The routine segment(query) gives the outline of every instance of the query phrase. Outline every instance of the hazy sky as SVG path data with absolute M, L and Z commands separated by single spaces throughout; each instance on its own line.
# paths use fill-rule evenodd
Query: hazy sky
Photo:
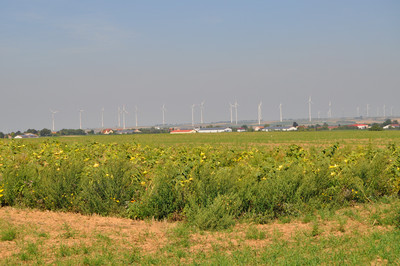
M 105 127 L 117 125 L 117 107 L 126 104 L 128 126 L 134 126 L 134 106 L 138 107 L 139 125 L 153 125 L 162 123 L 161 105 L 167 106 L 166 123 L 191 122 L 191 105 L 205 101 L 204 120 L 210 122 L 230 119 L 229 102 L 238 101 L 238 119 L 257 119 L 257 105 L 261 100 L 264 120 L 279 120 L 279 102 L 283 104 L 283 118 L 308 118 L 308 96 L 313 97 L 313 116 L 325 117 L 331 100 L 333 116 L 356 116 L 358 106 L 365 115 L 366 104 L 370 104 L 370 114 L 383 113 L 383 104 L 387 106 L 386 113 L 400 115 L 400 1 L 353 0 L 333 1 L 270 1 L 214 0 L 188 1 L 162 0 L 158 1 L 60 0 L 2 0 L 0 6 L 0 131 L 51 128 L 50 108 L 60 111 L 56 115 L 56 128 L 79 128 L 79 109 L 84 109 L 83 128 L 99 127 L 101 110 L 103 106 Z M 200 120 L 199 108 L 195 108 L 196 123 Z

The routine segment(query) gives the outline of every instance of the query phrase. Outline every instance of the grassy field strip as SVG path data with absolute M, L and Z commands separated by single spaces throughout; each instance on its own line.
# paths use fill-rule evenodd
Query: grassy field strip
M 112 217 L 86 216 L 78 214 L 18 209 L 7 207 L 0 208 L 0 260 L 2 265 L 25 263 L 74 264 L 98 265 L 103 264 L 235 264 L 388 264 L 400 264 L 400 246 L 394 243 L 400 242 L 400 231 L 392 225 L 396 215 L 398 200 L 387 204 L 359 205 L 334 212 L 330 211 L 321 211 L 311 215 L 259 225 L 248 223 L 239 224 L 227 230 L 217 231 L 202 231 L 183 223 L 160 221 L 136 221 Z

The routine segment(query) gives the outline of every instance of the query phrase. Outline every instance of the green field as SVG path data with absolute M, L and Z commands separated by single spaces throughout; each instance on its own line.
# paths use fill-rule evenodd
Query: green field
M 399 238 L 400 214 L 399 204 L 400 178 L 400 131 L 371 132 L 367 131 L 333 131 L 329 132 L 264 132 L 175 135 L 164 134 L 144 135 L 67 137 L 0 141 L 0 205 L 47 210 L 79 213 L 89 215 L 114 216 L 141 220 L 178 221 L 185 229 L 183 233 L 188 244 L 183 247 L 172 246 L 187 255 L 191 245 L 188 236 L 210 232 L 226 232 L 240 225 L 286 223 L 300 220 L 313 225 L 299 236 L 298 241 L 306 241 L 309 245 L 298 249 L 312 251 L 312 246 L 318 247 L 319 253 L 327 244 L 329 249 L 337 249 L 336 242 L 331 242 L 331 233 L 320 237 L 320 231 L 350 231 L 344 225 L 349 218 L 371 229 L 366 235 L 351 234 L 342 240 L 344 245 L 352 246 L 358 237 L 369 245 L 375 241 L 385 241 L 392 245 Z M 255 253 L 256 259 L 247 263 L 285 263 L 285 240 L 272 240 L 274 251 L 236 248 L 238 256 L 246 261 Z M 368 253 L 368 257 L 346 261 L 346 253 L 336 253 L 326 258 L 333 263 L 372 262 L 386 256 L 388 262 L 396 263 L 395 248 L 390 250 L 367 248 L 358 245 L 354 254 Z M 137 260 L 145 264 L 148 259 L 157 262 L 176 263 L 180 258 L 167 259 L 166 251 L 147 256 Z M 218 263 L 218 258 L 227 263 L 241 263 L 236 258 L 223 256 L 218 250 L 214 250 L 215 257 L 204 257 L 205 261 Z M 320 221 L 324 222 L 326 213 L 340 224 L 338 229 L 321 229 Z M 299 252 L 291 262 L 296 263 L 307 262 Z M 337 212 L 349 208 L 354 215 L 337 216 Z M 254 231 L 252 236 L 257 240 L 261 233 L 252 229 L 242 229 Z M 362 206 L 369 214 L 355 210 L 356 206 Z M 313 256 L 312 263 L 323 263 Z M 191 257 L 187 262 L 200 260 Z
M 357 145 L 365 145 L 371 143 L 378 145 L 385 145 L 389 143 L 400 143 L 400 131 L 395 130 L 383 131 L 372 131 L 352 130 L 338 131 L 317 131 L 295 132 L 253 132 L 231 133 L 203 134 L 139 134 L 133 135 L 89 136 L 61 137 L 57 139 L 63 142 L 68 142 L 95 141 L 103 143 L 108 143 L 113 142 L 120 143 L 131 142 L 132 140 L 145 145 L 165 145 L 169 146 L 182 145 L 196 146 L 197 145 L 225 145 L 242 147 L 248 145 L 252 145 L 298 144 L 329 145 L 338 142 L 342 144 Z M 36 140 L 27 140 L 30 141 L 38 141 Z

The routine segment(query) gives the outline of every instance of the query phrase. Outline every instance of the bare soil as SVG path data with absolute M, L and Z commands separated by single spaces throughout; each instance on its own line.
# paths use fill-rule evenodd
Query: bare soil
M 141 221 L 112 217 L 103 217 L 96 215 L 86 216 L 81 214 L 44 211 L 3 207 L 0 210 L 0 224 L 7 224 L 18 229 L 17 233 L 19 241 L 0 241 L 0 261 L 17 253 L 21 250 L 21 241 L 34 241 L 38 234 L 43 233 L 48 235 L 43 247 L 50 253 L 54 251 L 54 247 L 62 245 L 72 246 L 84 243 L 89 246 L 98 241 L 99 236 L 104 236 L 120 247 L 128 249 L 138 247 L 143 253 L 150 254 L 158 251 L 171 242 L 172 231 L 178 224 L 177 222 L 157 221 Z M 258 249 L 268 246 L 277 238 L 288 241 L 292 241 L 300 234 L 311 234 L 316 221 L 304 223 L 300 221 L 295 221 L 288 223 L 281 223 L 277 221 L 266 225 L 238 224 L 231 230 L 219 232 L 197 232 L 190 235 L 190 244 L 188 250 L 194 252 L 211 250 L 217 245 L 227 251 L 246 246 Z M 341 226 L 338 221 L 319 220 L 318 227 L 320 232 L 315 237 L 334 235 L 351 234 L 355 232 L 366 235 L 374 230 L 387 230 L 387 227 L 380 227 L 364 220 L 357 220 L 349 218 Z M 265 233 L 265 238 L 256 240 L 247 238 L 246 233 L 250 226 L 256 227 L 258 231 Z

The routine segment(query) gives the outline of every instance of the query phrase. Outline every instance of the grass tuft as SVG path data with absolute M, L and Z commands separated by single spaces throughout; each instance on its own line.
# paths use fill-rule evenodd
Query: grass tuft
M 246 239 L 257 240 L 261 240 L 266 238 L 266 233 L 261 230 L 260 230 L 255 226 L 253 225 L 249 227 L 246 232 Z
M 0 238 L 1 241 L 12 241 L 16 239 L 17 237 L 17 232 L 16 228 L 12 227 L 8 227 L 0 232 L 1 237 Z

